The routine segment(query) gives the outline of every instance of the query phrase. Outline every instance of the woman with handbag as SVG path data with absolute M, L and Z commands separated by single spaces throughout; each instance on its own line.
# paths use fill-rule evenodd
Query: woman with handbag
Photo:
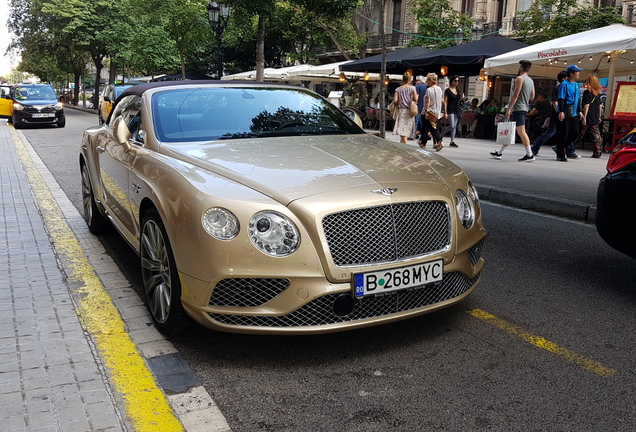
M 421 148 L 425 148 L 429 132 L 433 139 L 433 147 L 436 151 L 440 151 L 444 146 L 441 137 L 438 122 L 442 115 L 442 91 L 438 84 L 438 76 L 434 73 L 428 73 L 426 80 L 427 88 L 425 100 L 423 117 L 424 131 L 418 144 Z
M 395 90 L 393 103 L 398 109 L 393 132 L 394 135 L 400 135 L 400 142 L 406 144 L 408 137 L 413 135 L 415 120 L 415 116 L 417 113 L 417 108 L 415 108 L 415 113 L 411 113 L 411 106 L 414 102 L 415 106 L 418 100 L 418 96 L 414 86 L 412 84 L 412 75 L 407 71 L 403 76 L 402 85 Z

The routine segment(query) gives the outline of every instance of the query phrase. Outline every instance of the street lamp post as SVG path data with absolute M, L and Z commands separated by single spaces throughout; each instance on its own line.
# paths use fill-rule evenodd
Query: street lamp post
M 454 36 L 455 44 L 457 45 L 461 45 L 463 42 L 464 35 L 464 31 L 460 28 L 459 28 L 455 31 Z
M 220 80 L 223 74 L 222 49 L 222 35 L 227 25 L 228 20 L 231 13 L 231 7 L 222 3 L 218 5 L 215 1 L 211 1 L 207 6 L 209 22 L 216 35 L 218 50 L 217 78 Z
M 476 26 L 471 29 L 472 35 L 472 40 L 474 41 L 481 40 L 482 37 L 484 33 L 484 29 L 480 25 L 479 21 L 476 21 L 475 25 Z

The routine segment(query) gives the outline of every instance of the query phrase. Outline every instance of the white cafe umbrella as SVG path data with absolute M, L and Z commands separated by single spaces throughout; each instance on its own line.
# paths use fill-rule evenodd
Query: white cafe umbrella
M 608 26 L 570 35 L 533 45 L 486 59 L 484 66 L 488 71 L 488 75 L 517 75 L 520 60 L 528 60 L 532 62 L 530 76 L 556 79 L 557 74 L 571 64 L 575 64 L 583 69 L 582 78 L 588 73 L 596 73 L 601 77 L 608 76 L 608 95 L 607 104 L 610 108 L 613 100 L 614 76 L 636 74 L 636 28 L 620 24 L 613 24 Z
M 250 81 L 254 81 L 256 78 L 257 70 L 250 70 L 252 71 L 247 71 L 239 73 L 228 75 L 222 76 L 220 80 L 235 80 Z M 276 70 L 275 68 L 265 68 L 263 72 L 264 72 L 264 76 L 271 71 Z
M 306 65 L 310 67 L 304 68 L 301 67 L 302 65 L 288 73 L 290 77 L 294 76 L 306 79 L 318 79 L 334 81 L 339 81 L 340 73 L 342 72 L 340 68 L 341 65 L 353 62 L 353 60 L 345 61 L 316 66 Z M 346 77 L 350 78 L 355 77 L 360 79 L 366 74 L 363 72 L 344 71 Z M 370 81 L 379 81 L 380 74 L 376 73 L 369 73 Z M 387 75 L 387 77 L 392 80 L 402 80 L 402 75 Z

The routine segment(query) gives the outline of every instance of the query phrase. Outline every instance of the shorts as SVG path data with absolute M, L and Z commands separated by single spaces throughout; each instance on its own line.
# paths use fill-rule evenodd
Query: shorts
M 526 122 L 526 117 L 527 111 L 513 111 L 511 117 L 511 121 L 515 121 L 517 127 L 521 126 L 525 126 Z

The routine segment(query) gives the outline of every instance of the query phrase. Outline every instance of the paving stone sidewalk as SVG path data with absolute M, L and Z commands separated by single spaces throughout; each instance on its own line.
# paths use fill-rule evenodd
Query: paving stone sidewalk
M 0 429 L 4 431 L 57 431 L 64 432 L 87 431 L 123 431 L 128 430 L 116 405 L 99 360 L 77 317 L 72 299 L 32 193 L 9 130 L 5 124 L 0 124 L 0 182 L 1 186 L 0 257 Z

